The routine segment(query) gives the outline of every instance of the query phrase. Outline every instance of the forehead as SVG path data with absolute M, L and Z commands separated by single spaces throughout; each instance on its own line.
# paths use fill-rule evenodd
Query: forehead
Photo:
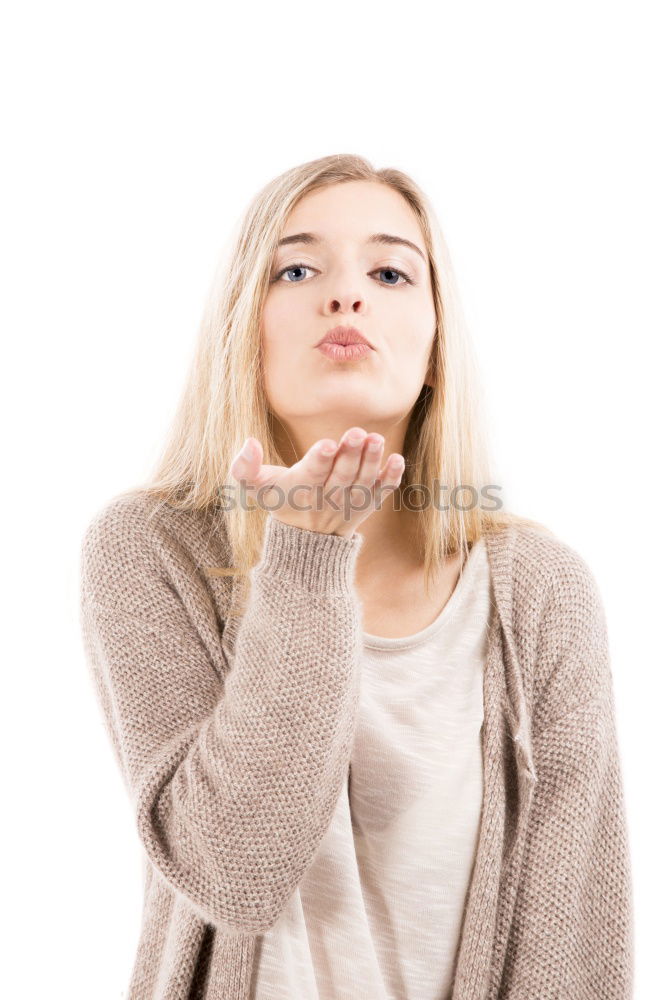
M 407 201 L 399 192 L 385 184 L 369 181 L 351 181 L 327 186 L 307 193 L 292 210 L 286 220 L 280 238 L 302 232 L 314 232 L 326 243 L 341 245 L 349 241 L 365 242 L 370 234 L 378 232 L 394 233 L 411 241 L 425 253 L 425 245 L 418 220 Z

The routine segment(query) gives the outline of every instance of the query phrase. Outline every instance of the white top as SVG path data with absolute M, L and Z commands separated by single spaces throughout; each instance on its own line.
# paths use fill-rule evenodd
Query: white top
M 477 849 L 483 786 L 480 728 L 483 721 L 483 677 L 490 612 L 490 575 L 484 540 L 473 544 L 455 588 L 440 614 L 428 627 L 408 637 L 388 638 L 364 634 L 361 694 L 349 784 L 345 782 L 330 825 L 311 864 L 275 926 L 257 938 L 253 997 L 261 1000 L 445 1000 L 451 991 L 466 894 Z

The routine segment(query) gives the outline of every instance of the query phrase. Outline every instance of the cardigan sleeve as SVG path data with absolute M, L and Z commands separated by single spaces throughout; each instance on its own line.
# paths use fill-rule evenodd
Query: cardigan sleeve
M 251 571 L 251 594 L 237 632 L 233 659 L 221 679 L 203 637 L 205 586 L 194 579 L 186 598 L 169 567 L 184 560 L 178 544 L 117 503 L 95 518 L 85 533 L 82 550 L 81 621 L 85 650 L 108 733 L 134 807 L 139 837 L 151 862 L 176 891 L 184 895 L 202 919 L 228 933 L 258 933 L 272 926 L 300 881 L 328 827 L 348 770 L 359 689 L 360 607 L 353 588 L 353 569 L 363 536 L 345 538 L 296 528 L 269 517 L 261 560 Z
M 539 721 L 531 734 L 536 781 L 505 964 L 501 1000 L 556 1000 L 630 1000 L 633 986 L 633 894 L 626 812 L 605 615 L 596 581 L 581 557 L 574 555 L 555 585 L 544 627 L 551 632 L 541 649 L 550 654 L 534 715 Z

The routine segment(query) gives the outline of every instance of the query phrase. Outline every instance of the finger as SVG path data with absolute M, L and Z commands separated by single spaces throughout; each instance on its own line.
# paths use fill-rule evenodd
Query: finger
M 297 476 L 302 473 L 301 478 L 309 484 L 318 485 L 325 483 L 329 475 L 339 447 L 338 443 L 331 439 L 320 439 L 307 451 L 301 460 L 295 467 Z
M 401 477 L 405 467 L 405 459 L 400 453 L 392 453 L 388 458 L 384 466 L 381 470 L 378 478 L 382 481 L 387 481 L 392 477 L 394 480 L 397 476 L 398 482 Z
M 384 469 L 380 474 L 380 484 L 384 484 L 396 486 L 400 483 L 405 469 L 405 460 L 403 456 L 399 454 L 393 454 L 389 459 Z
M 388 495 L 392 492 L 400 485 L 405 467 L 405 461 L 403 456 L 396 453 L 391 456 L 375 481 L 374 488 L 374 499 L 378 506 L 382 504 Z
M 270 486 L 284 482 L 285 472 L 285 467 L 278 465 L 262 464 L 258 472 L 254 477 L 251 484 L 248 483 L 248 487 L 257 490 L 263 487 Z
M 362 485 L 372 486 L 377 478 L 384 448 L 384 438 L 378 434 L 370 434 L 366 440 L 365 446 L 363 450 L 356 482 Z
M 344 434 L 326 485 L 332 488 L 349 485 L 356 480 L 359 469 L 363 447 L 367 434 L 361 427 L 353 427 Z
M 358 470 L 353 482 L 346 488 L 350 490 L 355 511 L 363 508 L 366 504 L 370 504 L 376 509 L 375 485 L 379 482 L 379 469 L 384 446 L 384 438 L 379 434 L 375 433 L 368 436 L 363 447 Z
M 263 449 L 261 443 L 255 438 L 249 437 L 245 442 L 242 449 L 237 453 L 230 466 L 230 474 L 239 481 L 243 480 L 250 484 L 254 483 L 261 467 L 263 455 Z

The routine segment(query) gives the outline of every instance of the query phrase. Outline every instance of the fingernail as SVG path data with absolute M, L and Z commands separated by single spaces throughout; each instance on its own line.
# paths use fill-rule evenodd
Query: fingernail
M 246 441 L 241 452 L 241 456 L 246 459 L 251 459 L 253 456 L 253 451 L 251 442 L 247 438 Z

